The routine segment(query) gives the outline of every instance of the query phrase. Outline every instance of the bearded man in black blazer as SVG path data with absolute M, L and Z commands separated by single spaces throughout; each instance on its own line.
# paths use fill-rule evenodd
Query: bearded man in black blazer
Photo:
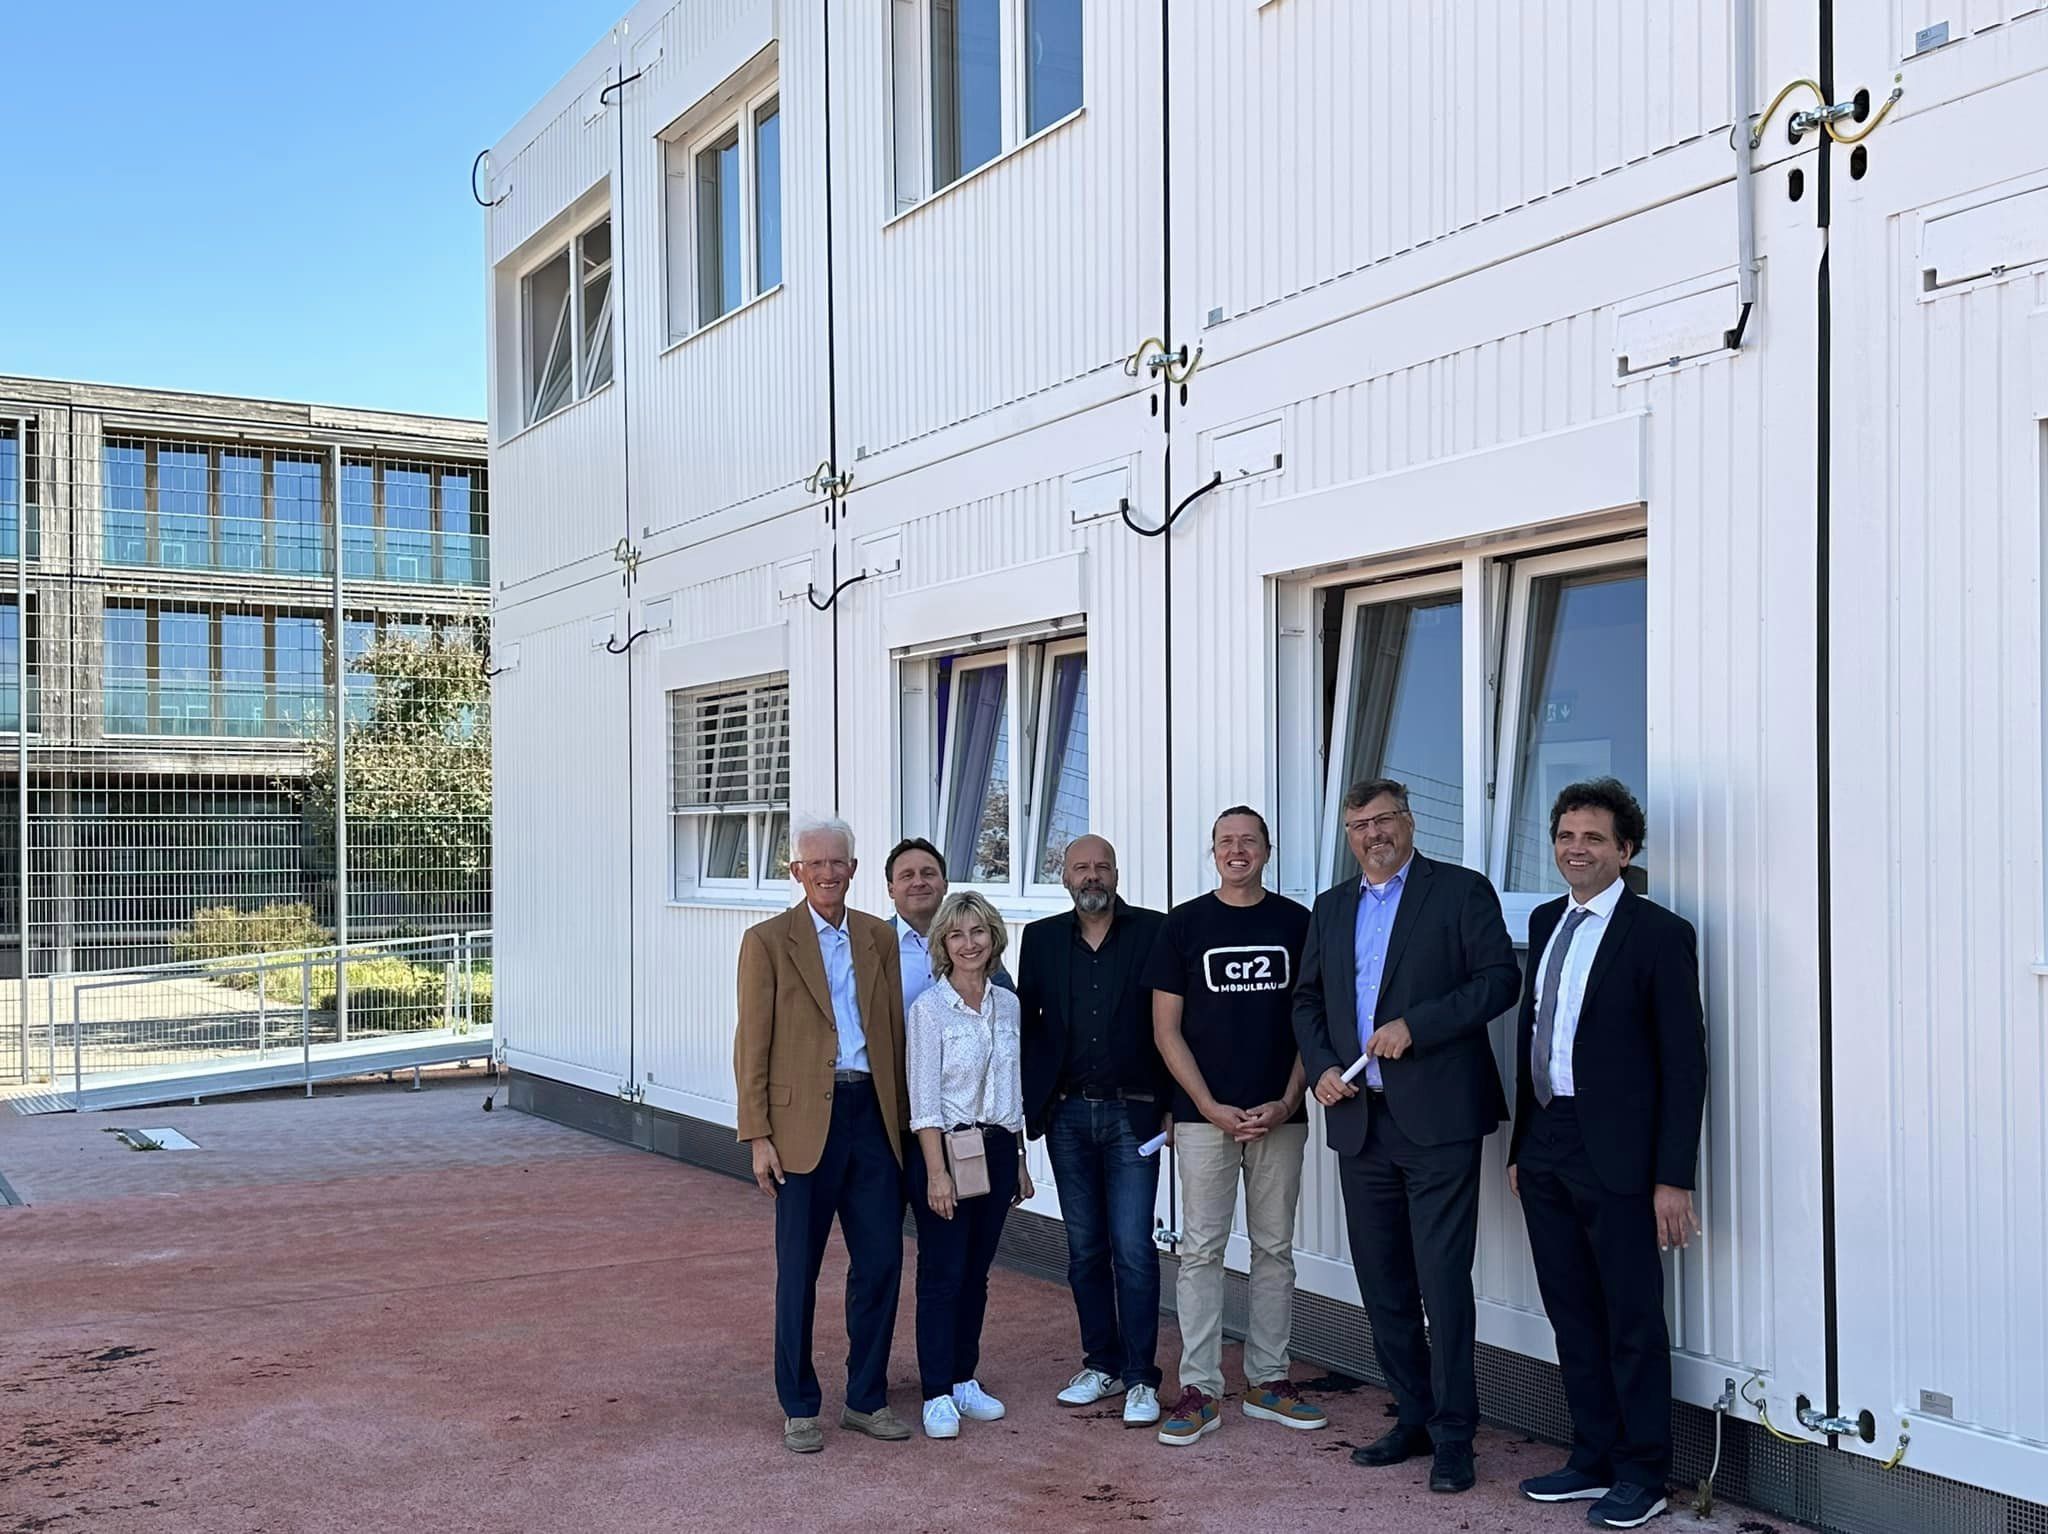
M 1389 1466 L 1432 1452 L 1431 1490 L 1460 1493 L 1474 1484 L 1472 1445 L 1478 1414 L 1474 1359 L 1476 1308 L 1471 1278 L 1476 1242 L 1482 1140 L 1506 1117 L 1506 1105 L 1487 1027 L 1513 1006 L 1521 979 L 1497 894 L 1483 875 L 1414 853 L 1414 822 L 1403 783 L 1373 779 L 1348 789 L 1341 806 L 1348 843 L 1360 870 L 1316 899 L 1295 997 L 1294 1026 L 1305 1072 L 1326 1112 L 1326 1138 L 1338 1157 L 1355 1272 L 1373 1330 L 1376 1354 L 1399 1406 L 1396 1427 L 1351 1456 L 1360 1465 Z M 1365 1065 L 1348 1081 L 1344 1073 L 1363 1056 Z
M 1689 922 L 1626 889 L 1621 874 L 1644 845 L 1645 815 L 1627 787 L 1610 778 L 1570 785 L 1550 813 L 1554 857 L 1572 893 L 1533 912 L 1518 1039 L 1518 1094 L 1507 1176 L 1523 1207 L 1542 1298 L 1553 1327 L 1574 1430 L 1571 1457 L 1562 1470 L 1522 1482 L 1523 1493 L 1538 1502 L 1592 1501 L 1588 1521 L 1607 1528 L 1636 1528 L 1663 1512 L 1671 1459 L 1671 1368 L 1660 1250 L 1686 1246 L 1698 1226 L 1692 1198 L 1707 1080 L 1695 935 Z

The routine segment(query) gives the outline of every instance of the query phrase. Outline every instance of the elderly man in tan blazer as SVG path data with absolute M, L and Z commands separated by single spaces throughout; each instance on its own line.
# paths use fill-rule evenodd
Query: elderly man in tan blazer
M 841 820 L 802 823 L 793 838 L 791 872 L 806 892 L 803 903 L 748 930 L 740 947 L 735 1055 L 739 1140 L 750 1144 L 755 1180 L 776 1205 L 775 1377 L 785 1420 L 784 1445 L 795 1453 L 822 1450 L 820 1385 L 812 1360 L 817 1280 L 835 1213 L 848 1248 L 848 1382 L 841 1427 L 887 1441 L 908 1441 L 912 1431 L 886 1404 L 887 1367 L 896 1318 L 902 1258 L 902 1157 L 907 1118 L 903 1008 L 898 943 L 888 923 L 846 907 L 856 865 L 853 831 Z

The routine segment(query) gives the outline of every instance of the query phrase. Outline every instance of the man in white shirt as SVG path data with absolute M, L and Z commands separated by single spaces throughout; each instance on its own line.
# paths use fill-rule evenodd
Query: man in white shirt
M 1695 936 L 1690 922 L 1627 889 L 1622 874 L 1640 855 L 1646 831 L 1642 809 L 1627 788 L 1611 778 L 1569 785 L 1550 814 L 1554 858 L 1570 894 L 1532 912 L 1518 1039 L 1519 1088 L 1507 1176 L 1522 1204 L 1539 1286 L 1553 1328 L 1573 1426 L 1573 1451 L 1563 1469 L 1522 1481 L 1524 1495 L 1541 1502 L 1591 1501 L 1588 1522 L 1600 1527 L 1635 1529 L 1663 1512 L 1670 1467 L 1671 1346 L 1664 1314 L 1661 1249 L 1686 1246 L 1697 1226 L 1692 1195 L 1707 1079 Z

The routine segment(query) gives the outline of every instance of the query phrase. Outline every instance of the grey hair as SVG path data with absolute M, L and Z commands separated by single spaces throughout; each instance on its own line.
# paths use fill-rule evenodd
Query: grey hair
M 800 851 L 805 840 L 822 835 L 829 835 L 843 839 L 848 859 L 856 857 L 854 830 L 845 820 L 834 817 L 816 817 L 806 816 L 797 820 L 793 826 L 790 843 L 793 863 L 803 861 Z
M 1343 796 L 1340 805 L 1340 813 L 1361 809 L 1379 797 L 1390 796 L 1395 800 L 1398 811 L 1403 814 L 1412 814 L 1406 784 L 1388 777 L 1360 781 L 1350 786 Z

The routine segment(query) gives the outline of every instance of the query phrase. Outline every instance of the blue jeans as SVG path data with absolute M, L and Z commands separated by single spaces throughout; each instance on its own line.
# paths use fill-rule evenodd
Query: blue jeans
M 1045 1134 L 1069 1246 L 1069 1280 L 1077 1308 L 1086 1366 L 1123 1381 L 1128 1386 L 1159 1386 L 1162 1375 L 1155 1362 L 1159 1325 L 1160 1285 L 1158 1254 L 1152 1235 L 1159 1167 L 1157 1157 L 1140 1157 L 1128 1107 L 1120 1102 L 1091 1102 L 1071 1096 L 1054 1104 Z

